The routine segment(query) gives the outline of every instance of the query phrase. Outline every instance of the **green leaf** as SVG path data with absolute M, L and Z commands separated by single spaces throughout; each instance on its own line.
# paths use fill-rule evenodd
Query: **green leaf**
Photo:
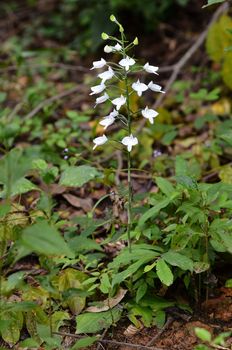
M 91 180 L 102 175 L 101 174 L 96 168 L 90 166 L 82 165 L 82 166 L 75 167 L 77 166 L 71 166 L 69 167 L 62 173 L 59 184 L 64 186 L 75 187 L 80 187 Z
M 99 244 L 97 243 L 92 239 L 84 237 L 80 235 L 81 236 L 77 236 L 69 240 L 68 244 L 73 251 L 77 254 L 77 253 L 81 253 L 83 254 L 84 252 L 94 250 L 101 251 L 103 250 Z
M 65 241 L 61 235 L 56 229 L 57 228 L 50 226 L 46 221 L 42 221 L 31 226 L 26 228 L 23 232 L 22 236 L 21 243 L 28 248 L 37 253 L 48 256 L 53 255 L 65 255 L 71 258 L 75 258 L 74 254 Z
M 226 15 L 222 15 L 217 22 L 212 25 L 211 26 L 208 32 L 207 38 L 206 41 L 206 46 L 207 52 L 211 59 L 216 62 L 220 62 L 225 58 L 228 53 L 226 52 L 226 48 L 227 48 L 232 45 L 232 37 L 228 31 L 228 29 L 232 27 L 232 20 L 230 16 Z
M 170 198 L 166 198 L 162 200 L 154 206 L 146 211 L 145 214 L 142 215 L 138 222 L 139 226 L 143 226 L 147 220 L 149 220 L 151 218 L 156 216 L 160 211 L 162 209 L 166 207 L 170 204 L 171 200 Z
M 23 317 L 22 312 L 18 311 L 8 311 L 10 312 L 5 312 L 1 314 L 1 319 L 3 320 L 10 321 L 10 323 L 7 328 L 1 330 L 1 334 L 4 341 L 11 345 L 17 343 L 20 337 L 20 332 L 23 326 Z
M 19 344 L 21 348 L 30 348 L 28 349 L 35 348 L 39 348 L 39 343 L 35 340 L 32 338 L 28 338 L 26 339 Z
M 171 250 L 167 252 L 163 254 L 162 253 L 162 258 L 168 263 L 173 266 L 177 266 L 183 270 L 188 270 L 193 271 L 193 262 L 190 258 L 186 256 Z
M 76 334 L 87 333 L 95 333 L 107 328 L 108 328 L 113 324 L 114 324 L 120 319 L 121 313 L 122 311 L 117 307 L 105 312 L 93 313 L 87 313 L 79 315 L 76 318 L 76 323 L 77 325 L 76 330 Z
M 142 282 L 139 286 L 136 293 L 136 303 L 140 303 L 139 302 L 143 297 L 146 293 L 148 286 L 146 282 L 144 281 L 142 281 Z
M 169 267 L 163 259 L 159 259 L 157 262 L 156 267 L 157 274 L 161 282 L 167 286 L 169 286 L 173 283 L 174 277 L 172 273 L 172 272 Z
M 88 337 L 78 340 L 70 350 L 75 350 L 85 348 L 92 345 L 93 344 L 98 340 L 99 340 L 99 337 L 94 336 L 92 337 Z
M 156 324 L 158 328 L 162 328 L 164 326 L 166 318 L 166 314 L 165 311 L 161 310 L 160 310 L 156 312 L 155 319 L 154 318 L 155 324 Z
M 227 52 L 224 59 L 222 70 L 222 75 L 224 83 L 231 89 L 232 89 L 232 67 L 231 63 L 232 59 L 232 52 Z
M 207 342 L 211 342 L 212 336 L 211 338 L 211 333 L 205 329 L 203 328 L 196 327 L 195 329 L 195 333 L 199 339 L 201 339 L 203 341 Z
M 156 177 L 155 179 L 158 186 L 161 191 L 168 197 L 172 195 L 172 194 L 175 190 L 173 186 L 169 181 L 164 178 L 160 177 Z
M 228 279 L 225 284 L 225 287 L 228 288 L 232 288 L 232 279 Z
M 60 292 L 64 292 L 74 288 L 75 289 L 83 289 L 83 282 L 86 280 L 87 276 L 86 274 L 80 271 L 76 270 L 72 268 L 68 268 L 62 271 L 61 272 L 59 278 L 58 287 Z M 66 297 L 65 304 L 69 307 L 72 313 L 73 314 L 77 315 L 78 314 L 82 311 L 85 306 L 86 302 L 86 296 L 75 294 L 70 292 L 69 297 L 67 294 Z

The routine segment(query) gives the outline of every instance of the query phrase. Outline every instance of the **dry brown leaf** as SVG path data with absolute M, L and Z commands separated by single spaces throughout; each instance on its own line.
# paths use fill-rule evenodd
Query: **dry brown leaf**
M 102 305 L 101 307 L 93 306 L 87 308 L 86 311 L 96 313 L 106 311 L 112 308 L 118 304 L 124 297 L 127 292 L 128 291 L 121 288 L 120 288 L 117 293 L 114 297 L 105 299 L 101 304 Z
M 85 198 L 85 199 L 77 197 L 71 194 L 63 194 L 63 197 L 73 206 L 77 208 L 82 208 L 85 212 L 89 212 L 92 208 L 92 199 L 90 198 Z

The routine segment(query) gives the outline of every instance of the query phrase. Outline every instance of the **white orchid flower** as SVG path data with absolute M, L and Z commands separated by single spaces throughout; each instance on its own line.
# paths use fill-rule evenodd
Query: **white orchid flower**
M 102 92 L 103 92 L 106 87 L 104 83 L 102 82 L 101 84 L 91 87 L 92 93 L 91 91 L 90 95 L 98 94 Z
M 147 90 L 148 88 L 149 87 L 145 84 L 140 82 L 139 78 L 138 81 L 132 84 L 133 91 L 134 89 L 137 92 L 138 96 L 141 96 L 143 92 Z
M 115 49 L 113 50 L 119 51 L 123 48 L 122 47 L 118 42 L 113 48 Z
M 149 65 L 148 61 L 143 67 L 146 72 L 156 74 L 158 75 L 157 70 L 158 72 L 159 67 L 151 65 Z
M 135 60 L 134 59 L 129 57 L 130 56 L 126 56 L 126 58 L 122 58 L 124 59 L 120 60 L 119 65 L 123 66 L 124 68 L 125 66 L 125 70 L 128 71 L 130 67 L 131 66 L 135 64 Z
M 112 100 L 112 102 L 116 107 L 117 112 L 121 107 L 123 105 L 126 103 L 126 98 L 122 95 L 118 98 L 114 98 L 116 99 Z
M 102 58 L 100 59 L 102 60 L 96 61 L 93 62 L 93 66 L 90 70 L 94 69 L 98 69 L 104 67 L 106 65 L 106 61 Z
M 109 116 L 116 117 L 120 114 L 119 113 L 118 111 L 114 109 L 111 113 L 110 111 L 110 113 L 107 117 Z
M 104 52 L 106 53 L 110 53 L 113 52 L 113 47 L 108 45 L 107 44 L 104 48 Z
M 96 107 L 96 105 L 103 103 L 107 100 L 109 99 L 109 97 L 107 93 L 103 93 L 105 94 L 101 96 L 96 99 L 96 103 L 94 107 Z
M 149 89 L 155 92 L 158 92 L 165 93 L 165 91 L 163 91 L 161 86 L 157 84 L 154 84 L 152 80 L 148 85 Z
M 133 146 L 137 145 L 138 143 L 138 139 L 131 134 L 130 136 L 127 136 L 123 138 L 121 142 L 122 142 L 123 145 L 127 146 L 128 153 L 129 152 L 131 152 Z
M 107 80 L 111 79 L 114 75 L 114 72 L 110 66 L 108 69 L 108 70 L 102 73 L 98 74 L 98 77 L 102 79 L 102 83 L 103 83 Z
M 102 145 L 108 141 L 108 139 L 103 133 L 103 136 L 98 137 L 93 140 L 94 145 L 95 144 L 93 148 L 93 150 L 98 146 Z
M 142 114 L 145 118 L 149 120 L 152 125 L 154 121 L 154 117 L 155 118 L 157 117 L 159 113 L 156 111 L 152 109 L 149 109 L 146 105 L 146 108 L 142 110 Z
M 104 126 L 104 130 L 109 126 L 113 124 L 115 120 L 115 119 L 116 118 L 111 115 L 104 117 L 103 120 L 101 120 L 99 124 L 103 126 Z

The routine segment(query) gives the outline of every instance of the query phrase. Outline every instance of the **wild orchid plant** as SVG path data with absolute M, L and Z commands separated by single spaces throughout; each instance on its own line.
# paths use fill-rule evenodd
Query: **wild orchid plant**
M 102 40 L 112 40 L 116 45 L 112 46 L 107 45 L 103 48 L 105 53 L 117 53 L 122 57 L 118 63 L 113 62 L 109 62 L 102 58 L 98 61 L 93 62 L 91 70 L 108 67 L 108 69 L 97 76 L 101 79 L 101 84 L 91 87 L 91 95 L 104 94 L 96 98 L 95 107 L 100 104 L 109 101 L 114 107 L 113 111 L 103 118 L 100 122 L 105 131 L 111 125 L 116 122 L 120 122 L 126 130 L 126 135 L 120 142 L 127 147 L 127 162 L 128 184 L 128 201 L 127 210 L 128 216 L 127 229 L 129 250 L 131 248 L 131 234 L 130 236 L 132 221 L 132 195 L 131 172 L 131 153 L 132 147 L 138 144 L 138 138 L 132 134 L 132 123 L 135 116 L 140 114 L 152 124 L 157 116 L 158 112 L 146 106 L 145 108 L 134 112 L 131 108 L 130 96 L 135 92 L 140 98 L 143 93 L 149 89 L 154 92 L 164 93 L 161 86 L 156 84 L 151 81 L 147 84 L 143 83 L 139 79 L 131 84 L 129 80 L 130 73 L 138 73 L 142 70 L 148 73 L 157 75 L 158 67 L 151 65 L 147 63 L 143 66 L 137 64 L 137 60 L 129 56 L 128 53 L 135 45 L 139 45 L 137 37 L 130 44 L 126 39 L 123 28 L 114 15 L 110 15 L 110 20 L 118 25 L 121 38 L 119 39 L 102 32 Z M 93 149 L 106 143 L 108 139 L 104 133 L 102 136 L 98 137 L 93 140 L 94 145 Z M 115 96 L 113 88 L 115 86 L 120 89 L 120 93 Z M 108 80 L 114 80 L 115 85 L 107 85 Z M 122 88 L 120 88 L 118 82 L 121 83 Z M 124 105 L 123 112 L 121 110 Z

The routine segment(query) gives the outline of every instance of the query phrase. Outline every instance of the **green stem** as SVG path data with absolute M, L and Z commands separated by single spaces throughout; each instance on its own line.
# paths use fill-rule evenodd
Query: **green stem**
M 128 183 L 128 196 L 127 217 L 127 230 L 128 244 L 129 250 L 131 253 L 131 234 L 132 214 L 132 194 L 131 173 L 131 155 L 129 151 L 128 150 L 127 163 Z M 128 136 L 130 136 L 131 132 L 131 117 L 130 102 L 129 98 L 130 98 L 129 88 L 128 81 L 128 74 L 126 70 L 125 69 L 124 79 L 126 87 L 126 92 L 125 90 L 126 96 L 126 104 L 128 125 L 127 126 L 128 132 Z M 123 52 L 123 56 L 125 59 L 126 55 L 125 42 L 123 33 L 121 31 L 121 37 Z

